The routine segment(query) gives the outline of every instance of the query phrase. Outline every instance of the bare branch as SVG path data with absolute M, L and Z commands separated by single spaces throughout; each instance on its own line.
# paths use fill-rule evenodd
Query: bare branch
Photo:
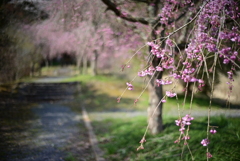
M 137 22 L 147 25 L 149 24 L 149 18 L 137 17 L 135 17 L 128 13 L 120 11 L 117 6 L 118 5 L 116 5 L 110 0 L 100 0 L 108 7 L 107 10 L 112 10 L 116 15 L 116 16 L 120 17 L 125 20 L 132 22 Z

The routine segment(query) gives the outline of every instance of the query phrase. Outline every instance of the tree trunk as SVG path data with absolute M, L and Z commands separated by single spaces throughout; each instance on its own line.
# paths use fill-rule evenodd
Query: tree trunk
M 82 74 L 83 73 L 82 69 L 83 55 L 81 54 L 79 54 L 76 56 L 77 60 L 77 69 L 79 70 L 79 74 Z
M 91 60 L 91 72 L 93 76 L 97 75 L 97 68 L 98 54 L 97 50 L 94 50 L 93 56 Z
M 157 72 L 152 78 L 150 81 L 152 81 L 151 82 L 148 88 L 149 92 L 149 98 L 148 117 L 149 129 L 152 134 L 156 134 L 162 131 L 163 129 L 162 110 L 162 102 L 160 105 L 159 103 L 161 100 L 163 96 L 162 90 L 162 86 L 156 86 L 156 79 L 161 79 L 162 77 L 162 72 Z M 156 5 L 149 5 L 149 16 L 151 19 L 155 19 L 153 18 L 156 17 L 158 8 L 158 0 L 154 0 L 153 3 Z M 156 34 L 157 26 L 153 21 L 151 21 L 150 25 L 152 29 L 151 36 L 151 41 L 156 40 L 157 36 Z M 150 53 L 151 47 L 149 47 L 149 53 L 151 58 L 152 56 L 152 61 L 148 63 L 154 67 L 158 66 L 160 59 L 155 57 Z M 164 34 L 164 29 L 161 33 L 161 36 L 165 35 Z
M 162 86 L 156 86 L 155 83 L 156 79 L 161 79 L 162 75 L 162 73 L 160 73 L 154 77 L 153 78 L 148 88 L 149 92 L 149 99 L 148 116 L 148 120 L 150 132 L 153 134 L 156 134 L 162 131 L 163 129 L 162 111 L 162 102 L 160 105 L 159 103 L 163 97 Z
M 47 69 L 49 66 L 49 62 L 47 58 L 45 60 L 45 65 Z
M 31 64 L 30 70 L 31 69 L 30 73 L 30 77 L 33 77 L 35 72 L 35 63 L 33 61 Z
M 87 63 L 88 65 L 87 61 L 88 62 L 87 56 L 85 54 L 83 57 L 83 69 L 82 67 L 83 74 L 87 74 L 88 68 Z

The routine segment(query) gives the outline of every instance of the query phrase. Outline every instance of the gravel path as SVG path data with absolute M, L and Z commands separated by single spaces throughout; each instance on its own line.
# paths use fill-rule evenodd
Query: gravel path
M 54 161 L 71 160 L 71 158 L 75 158 L 79 161 L 94 161 L 94 155 L 91 148 L 88 138 L 87 131 L 82 120 L 82 116 L 72 111 L 69 107 L 56 103 L 43 103 L 29 108 L 22 111 L 15 111 L 14 116 L 21 115 L 23 111 L 29 115 L 23 115 L 24 118 L 21 118 L 21 116 L 17 116 L 16 120 L 13 118 L 10 118 L 12 114 L 14 109 L 7 112 L 9 121 L 12 119 L 11 126 L 7 126 L 7 118 L 1 117 L 1 123 L 5 122 L 5 126 L 1 126 L 1 142 L 0 147 L 1 151 L 0 155 L 1 161 Z M 24 106 L 17 108 L 25 108 Z M 2 109 L 6 112 L 7 109 Z
M 80 106 L 78 112 L 74 111 L 66 104 L 72 100 L 66 99 L 62 99 L 61 101 L 55 102 L 48 101 L 44 103 L 40 102 L 34 104 L 25 103 L 20 100 L 11 102 L 7 101 L 0 102 L 0 161 L 64 161 L 62 160 L 71 161 L 75 160 L 80 161 L 94 161 L 95 157 L 89 139 L 88 132 L 84 124 L 81 111 Z M 60 82 L 68 77 L 62 76 L 60 77 L 46 77 L 35 80 L 35 83 L 51 83 Z

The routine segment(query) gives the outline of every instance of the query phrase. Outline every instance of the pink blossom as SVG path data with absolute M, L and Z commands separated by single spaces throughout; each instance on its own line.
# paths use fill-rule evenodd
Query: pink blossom
M 217 131 L 215 129 L 211 129 L 210 132 L 211 134 L 215 134 Z
M 176 125 L 179 126 L 180 126 L 181 122 L 181 120 L 175 120 Z
M 132 84 L 127 82 L 126 85 L 127 83 L 128 89 L 129 90 L 133 90 L 133 85 Z
M 156 83 L 158 86 L 163 85 L 167 85 L 172 84 L 172 81 L 170 80 L 166 80 L 156 79 Z
M 205 82 L 201 79 L 199 79 L 198 82 L 202 84 Z
M 176 95 L 177 94 L 169 91 L 166 91 L 166 95 L 169 97 L 175 97 Z
M 173 40 L 167 39 L 166 42 L 166 44 L 172 47 L 173 46 L 174 46 L 173 42 L 171 41 Z
M 163 71 L 163 68 L 159 66 L 156 66 L 156 71 Z
M 210 143 L 209 139 L 205 138 L 207 139 L 203 139 L 201 142 L 201 144 L 204 146 L 206 146 Z
M 190 121 L 195 119 L 188 114 L 182 118 L 182 120 L 186 121 Z
M 139 71 L 141 72 L 138 72 L 138 76 L 141 77 L 147 76 L 145 75 L 147 74 L 143 71 Z
M 182 137 L 182 140 L 189 140 L 190 138 L 190 136 L 186 136 Z
M 152 66 L 151 65 L 148 69 L 148 71 L 155 71 L 155 68 Z

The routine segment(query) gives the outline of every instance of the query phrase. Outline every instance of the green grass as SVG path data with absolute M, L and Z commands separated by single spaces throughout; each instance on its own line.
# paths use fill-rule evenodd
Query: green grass
M 159 161 L 193 160 L 187 147 L 183 146 L 183 142 L 176 144 L 174 142 L 179 136 L 178 128 L 174 122 L 175 118 L 167 118 L 164 120 L 165 128 L 164 132 L 156 136 L 147 135 L 147 141 L 144 145 L 145 149 L 138 151 L 135 150 L 140 144 L 138 143 L 141 139 L 146 127 L 146 117 L 134 117 L 136 118 L 112 119 L 108 119 L 103 121 L 93 122 L 95 131 L 100 141 L 100 147 L 105 150 L 105 157 L 110 161 L 120 161 L 124 160 L 135 161 L 144 161 L 161 160 Z M 235 161 L 240 160 L 239 151 L 240 153 L 240 137 L 239 139 L 240 131 L 240 118 L 235 118 L 213 117 L 211 120 L 211 125 L 219 126 L 216 134 L 210 135 L 210 139 L 209 150 L 214 157 L 210 160 L 223 161 Z M 198 118 L 192 122 L 191 128 L 189 132 L 191 139 L 187 142 L 196 161 L 206 160 L 206 147 L 203 147 L 200 143 L 202 139 L 206 138 L 206 132 L 207 118 Z
M 85 103 L 88 108 L 88 111 L 96 111 L 119 110 L 145 110 L 148 105 L 148 94 L 145 92 L 142 97 L 140 101 L 141 102 L 140 104 L 136 106 L 134 105 L 134 101 L 138 96 L 138 95 L 141 91 L 141 86 L 140 84 L 136 84 L 135 89 L 134 91 L 126 91 L 121 100 L 121 103 L 117 103 L 117 99 L 122 93 L 126 87 L 126 84 L 127 80 L 123 79 L 123 78 L 111 76 L 101 75 L 96 76 L 84 75 L 80 75 L 78 76 L 72 77 L 66 80 L 67 81 L 80 81 L 82 85 L 82 88 L 81 93 L 85 93 L 84 94 L 80 95 L 81 100 L 84 100 Z

